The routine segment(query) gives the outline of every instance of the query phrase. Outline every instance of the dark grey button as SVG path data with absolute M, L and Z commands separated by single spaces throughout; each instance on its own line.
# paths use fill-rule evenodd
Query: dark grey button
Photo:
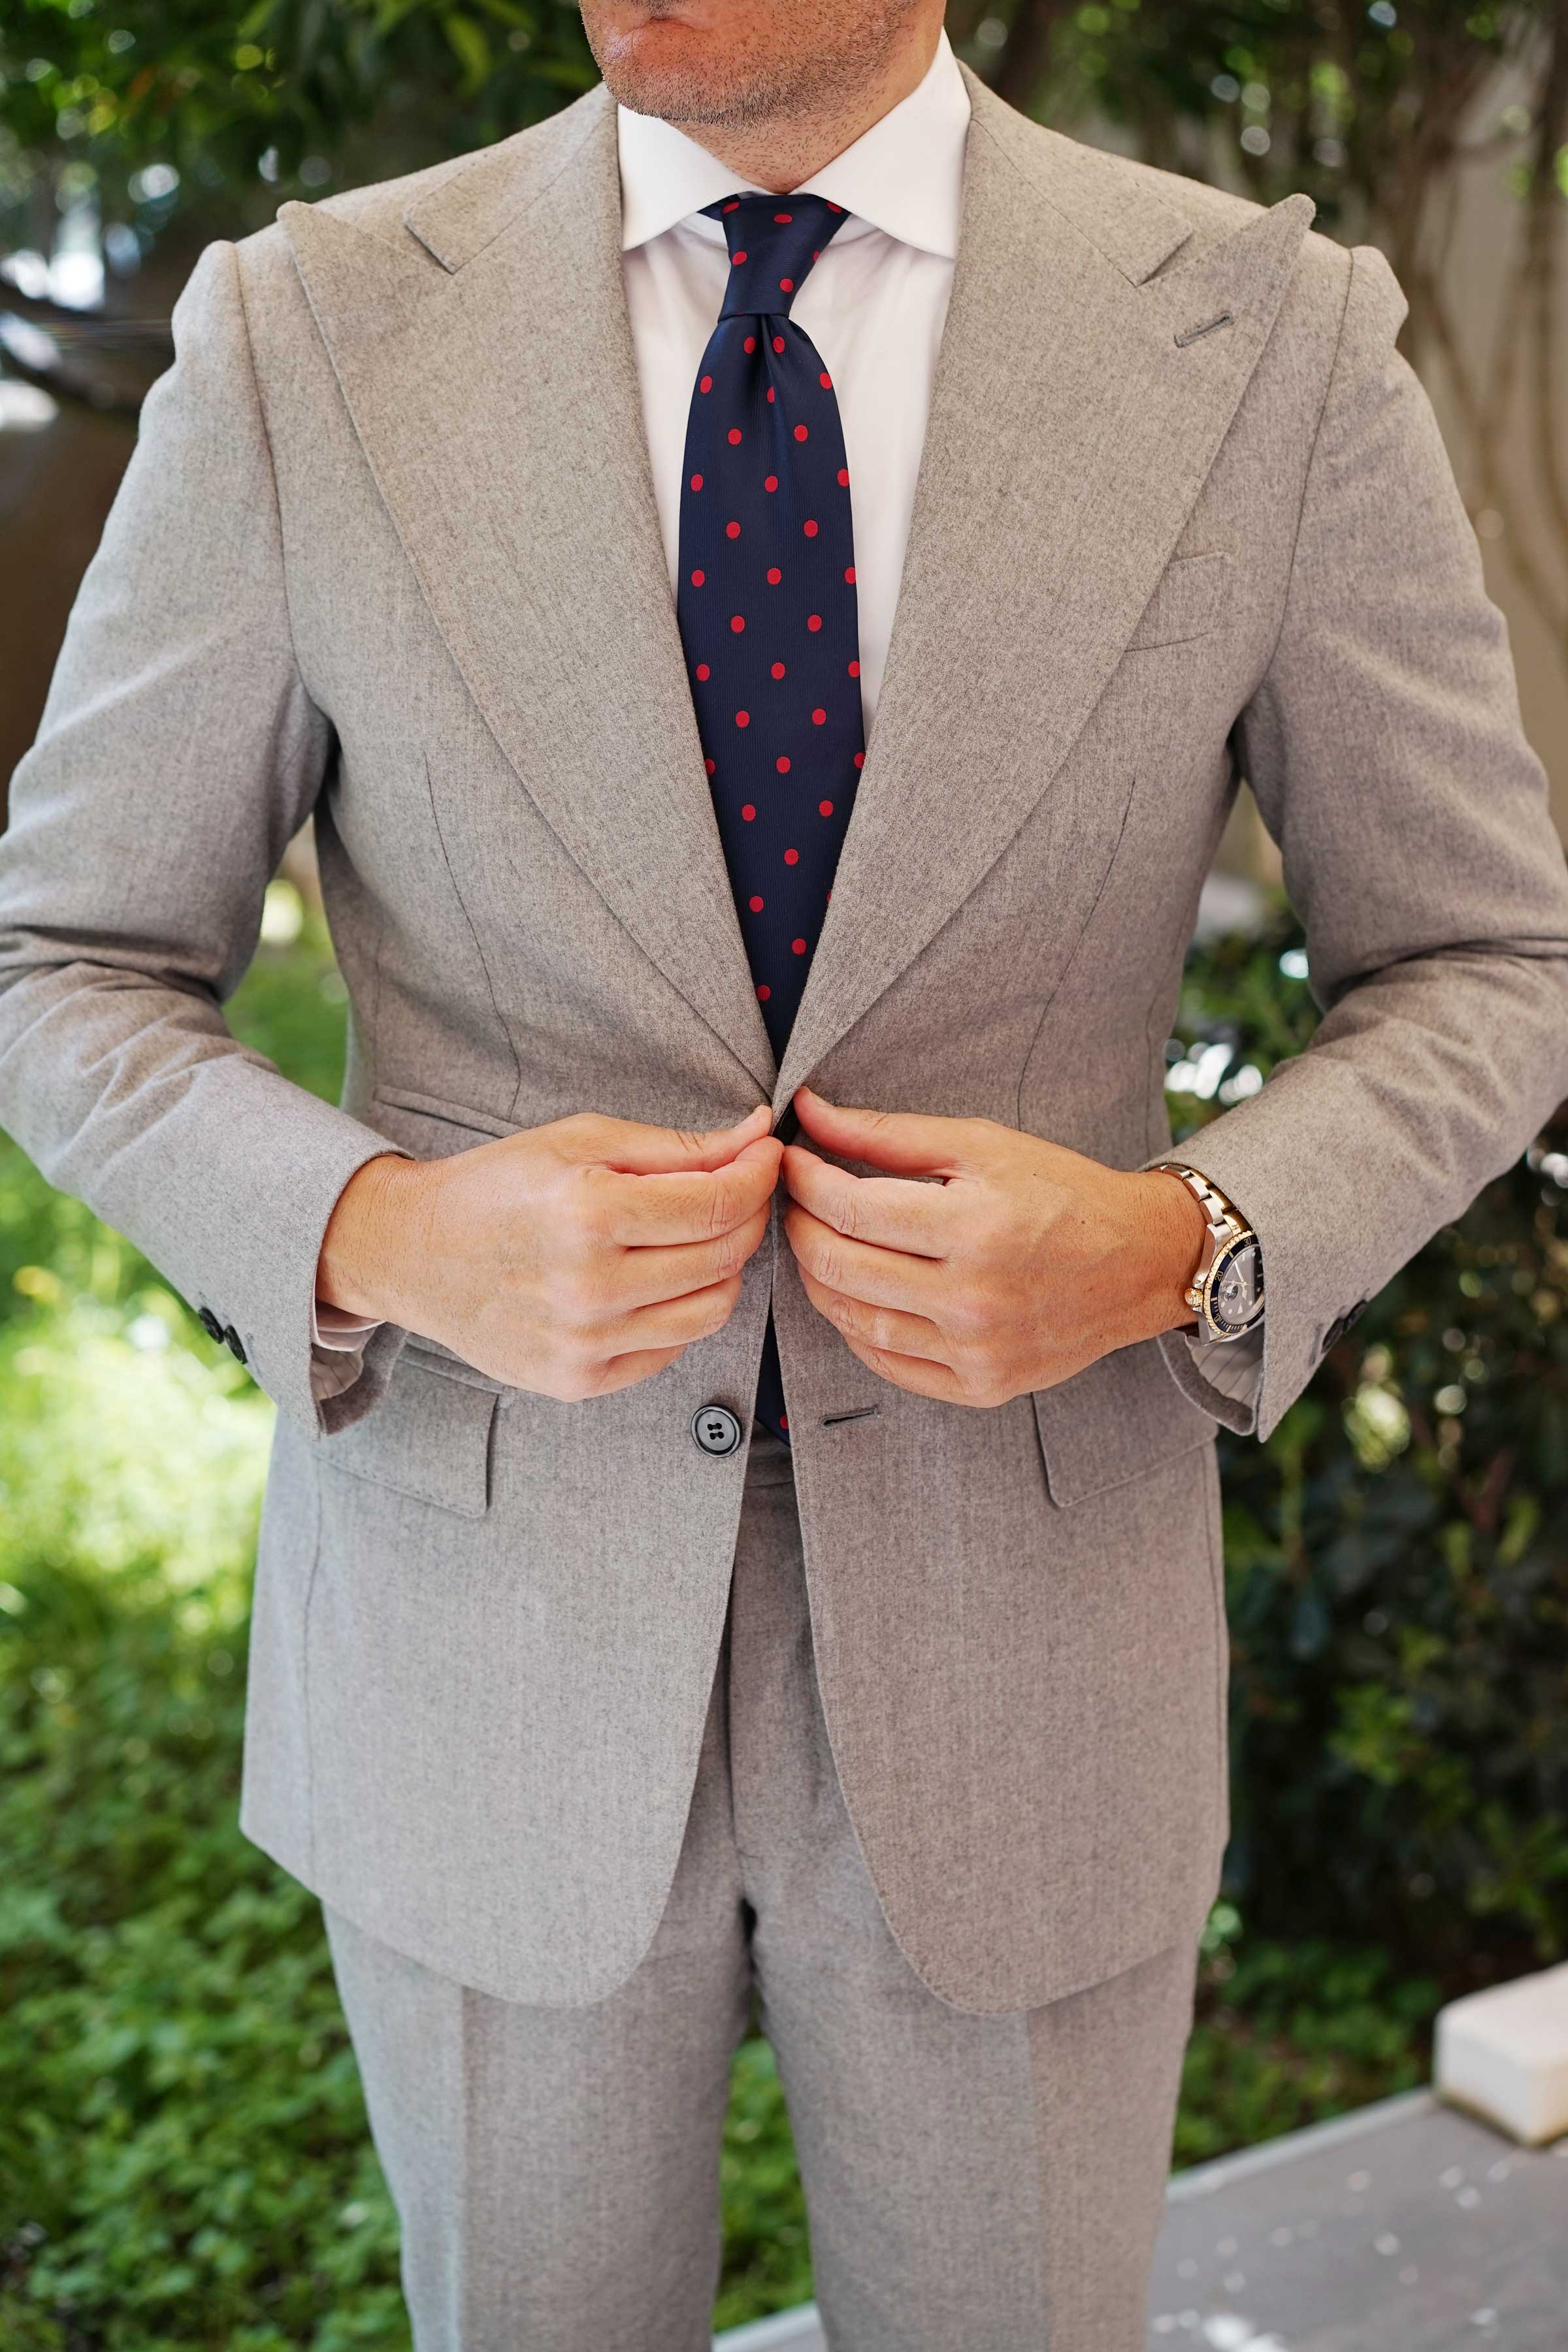
M 220 1319 L 210 1308 L 204 1307 L 198 1310 L 198 1319 L 209 1338 L 217 1342 L 222 1342 L 224 1338 L 224 1327 Z
M 1357 1322 L 1370 1302 L 1364 1298 L 1334 1320 L 1324 1335 L 1320 1352 L 1321 1357 L 1327 1355 Z
M 224 1342 L 239 1363 L 245 1364 L 247 1360 L 246 1350 L 237 1331 L 231 1325 L 224 1329 L 222 1336 Z
M 700 1407 L 693 1417 L 691 1424 L 692 1434 L 699 1448 L 708 1454 L 726 1457 L 740 1446 L 742 1437 L 742 1423 L 730 1410 L 721 1405 L 710 1403 Z

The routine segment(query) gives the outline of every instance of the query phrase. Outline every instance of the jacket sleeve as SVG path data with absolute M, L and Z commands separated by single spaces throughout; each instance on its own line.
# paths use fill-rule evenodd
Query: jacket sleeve
M 1486 595 L 1479 553 L 1426 395 L 1394 344 L 1406 305 L 1383 255 L 1366 246 L 1351 255 L 1340 339 L 1311 455 L 1282 623 L 1268 670 L 1237 725 L 1240 761 L 1282 857 L 1286 888 L 1306 929 L 1310 982 L 1324 1016 L 1310 1047 L 1181 1150 L 1249 1219 L 1262 1244 L 1267 1304 L 1256 1396 L 1226 1397 L 1204 1380 L 1188 1338 L 1167 1333 L 1161 1343 L 1178 1383 L 1232 1427 L 1268 1436 L 1356 1312 L 1426 1241 L 1510 1164 L 1568 1089 L 1568 881 L 1540 765 L 1524 739 L 1503 618 Z
M 350 1380 L 342 1357 L 312 1362 L 312 1304 L 319 1244 L 338 1194 L 358 1166 L 391 1147 L 365 1125 L 302 1091 L 230 1034 L 221 1010 L 253 956 L 265 892 L 286 844 L 316 801 L 331 747 L 331 726 L 306 692 L 293 655 L 271 456 L 252 370 L 235 247 L 209 244 L 174 309 L 175 362 L 146 397 L 138 443 L 72 613 L 37 742 L 16 769 L 0 853 L 0 1120 L 47 1175 L 136 1242 L 205 1319 L 237 1340 L 252 1371 L 285 1412 L 313 1436 L 358 1417 L 382 1392 L 403 1334 L 374 1335 Z

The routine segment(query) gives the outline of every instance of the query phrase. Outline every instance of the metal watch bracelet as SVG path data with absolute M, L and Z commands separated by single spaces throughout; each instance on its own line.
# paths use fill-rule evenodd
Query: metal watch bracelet
M 1261 1253 L 1256 1235 L 1220 1190 L 1194 1168 L 1173 1160 L 1154 1163 L 1158 1170 L 1172 1173 L 1186 1185 L 1202 1210 L 1208 1235 L 1203 1258 L 1183 1297 L 1211 1339 L 1226 1344 L 1245 1338 L 1257 1328 L 1264 1313 Z

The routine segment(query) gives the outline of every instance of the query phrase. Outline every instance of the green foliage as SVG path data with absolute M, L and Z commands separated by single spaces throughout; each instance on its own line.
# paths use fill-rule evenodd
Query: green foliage
M 1427 2037 L 1441 1995 L 1432 1977 L 1402 1978 L 1387 1952 L 1319 1936 L 1289 1944 L 1245 1933 L 1234 1904 L 1217 1905 L 1205 1933 L 1194 2029 L 1186 2054 L 1173 2150 L 1176 2166 L 1187 2167 L 1419 2084 L 1427 2078 Z
M 725 2127 L 720 2179 L 725 2256 L 714 2320 L 715 2327 L 732 2326 L 811 2299 L 811 2269 L 805 2209 L 784 2096 L 770 2044 L 754 2035 L 742 2043 L 732 2064 L 731 2106 Z
M 1263 201 L 1301 188 L 1314 197 L 1327 223 L 1338 222 L 1345 205 L 1391 220 L 1408 176 L 1425 151 L 1453 135 L 1464 108 L 1505 56 L 1527 53 L 1531 31 L 1545 24 L 1546 0 L 1513 0 L 1495 8 L 1463 0 L 1374 0 L 1372 5 L 1331 10 L 1316 0 L 1230 0 L 1217 8 L 1203 0 L 1092 0 L 1059 12 L 1049 98 L 1071 119 L 1100 112 L 1132 133 L 1150 160 L 1242 184 Z
M 176 211 L 204 215 L 231 232 L 236 212 L 268 218 L 278 201 L 407 169 L 498 139 L 547 114 L 597 79 L 576 7 L 567 0 L 234 0 L 217 7 L 189 0 L 16 0 L 0 19 L 0 197 L 23 198 L 36 177 L 68 173 L 67 196 L 96 183 L 106 218 L 129 219 L 149 241 Z
M 1568 1158 L 1547 1139 L 1400 1272 L 1337 1349 L 1264 1449 L 1221 1433 L 1228 1597 L 1233 1639 L 1233 1756 L 1236 1825 L 1228 1876 L 1251 1925 L 1285 1937 L 1365 1935 L 1406 1968 L 1440 1968 L 1448 1990 L 1568 1950 Z M 1205 1096 L 1173 1095 L 1179 1130 L 1205 1118 L 1310 1034 L 1314 1016 L 1299 936 L 1283 919 L 1262 943 L 1227 942 L 1192 960 L 1173 1081 L 1202 1075 Z

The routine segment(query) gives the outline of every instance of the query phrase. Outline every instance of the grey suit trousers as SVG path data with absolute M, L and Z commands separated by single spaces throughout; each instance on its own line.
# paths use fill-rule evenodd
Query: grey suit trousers
M 962 2013 L 926 1990 L 888 1931 L 841 1796 L 818 1696 L 790 1454 L 763 1434 L 751 1450 L 726 1628 L 680 1861 L 654 1944 L 627 1983 L 595 2005 L 562 2008 L 510 2003 L 429 1971 L 328 1910 L 331 1946 L 382 2159 L 402 2221 L 404 2275 L 418 2352 L 698 2352 L 708 2344 L 720 2253 L 716 2178 L 731 2053 L 757 2000 L 785 2088 L 807 2200 L 817 2297 L 835 2352 L 1140 2352 L 1184 2046 L 1191 2022 L 1195 1952 L 1186 1940 L 1092 1988 L 1029 2012 Z

